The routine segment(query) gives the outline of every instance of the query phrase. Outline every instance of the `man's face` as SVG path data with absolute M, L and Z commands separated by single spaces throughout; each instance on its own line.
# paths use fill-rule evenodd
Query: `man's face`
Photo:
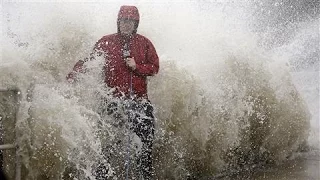
M 134 25 L 135 25 L 133 20 L 127 19 L 122 19 L 121 18 L 120 23 L 119 25 L 121 34 L 127 35 L 131 35 L 133 33 L 134 29 Z

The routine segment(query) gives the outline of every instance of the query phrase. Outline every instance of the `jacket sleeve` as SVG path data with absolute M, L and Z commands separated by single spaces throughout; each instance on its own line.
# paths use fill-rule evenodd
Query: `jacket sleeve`
M 135 72 L 140 75 L 147 76 L 151 76 L 158 73 L 159 69 L 159 59 L 156 51 L 152 43 L 148 40 L 147 39 L 146 55 L 146 63 L 142 64 L 136 64 L 136 67 Z
M 68 74 L 66 78 L 68 82 L 72 83 L 76 81 L 77 81 L 77 74 L 80 73 L 85 73 L 86 69 L 84 64 L 88 61 L 94 60 L 96 55 L 100 56 L 101 54 L 101 49 L 102 49 L 101 45 L 102 39 L 100 39 L 95 45 L 93 49 L 92 53 L 90 53 L 89 59 L 88 57 L 83 60 L 79 60 L 74 66 L 72 71 Z
M 84 73 L 84 62 L 83 60 L 79 60 L 74 66 L 72 71 L 68 74 L 66 78 L 68 82 L 72 83 L 76 81 L 77 75 L 79 73 Z

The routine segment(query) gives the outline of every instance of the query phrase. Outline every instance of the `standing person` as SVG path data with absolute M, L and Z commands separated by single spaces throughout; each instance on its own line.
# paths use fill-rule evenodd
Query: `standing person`
M 139 112 L 143 111 L 144 116 L 134 116 L 134 119 L 129 118 L 131 125 L 131 129 L 142 140 L 142 150 L 140 158 L 138 160 L 138 166 L 145 180 L 151 179 L 152 173 L 152 157 L 151 157 L 154 134 L 154 124 L 153 107 L 148 99 L 147 88 L 147 77 L 155 75 L 159 69 L 159 58 L 153 45 L 149 39 L 137 33 L 137 29 L 139 24 L 140 18 L 138 9 L 134 6 L 121 6 L 118 14 L 117 23 L 117 33 L 104 36 L 95 44 L 94 53 L 103 54 L 105 58 L 105 64 L 103 68 L 105 74 L 104 81 L 107 86 L 115 89 L 113 93 L 114 98 L 125 99 L 129 99 L 135 104 L 130 106 Z M 85 61 L 80 60 L 74 67 L 72 72 L 68 74 L 67 78 L 70 82 L 74 81 L 77 73 L 82 72 Z M 116 109 L 114 108 L 105 108 L 109 115 Z

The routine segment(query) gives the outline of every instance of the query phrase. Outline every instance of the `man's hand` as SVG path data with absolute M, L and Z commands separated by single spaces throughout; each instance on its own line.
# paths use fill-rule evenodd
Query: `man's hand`
M 137 69 L 136 68 L 136 64 L 134 58 L 129 57 L 125 59 L 126 63 L 126 65 L 132 69 L 133 70 Z

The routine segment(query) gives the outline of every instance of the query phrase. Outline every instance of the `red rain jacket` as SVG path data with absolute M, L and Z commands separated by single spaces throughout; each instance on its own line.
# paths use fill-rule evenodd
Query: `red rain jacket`
M 105 61 L 105 65 L 103 68 L 105 75 L 104 81 L 106 85 L 112 88 L 116 88 L 115 95 L 120 97 L 122 92 L 127 96 L 131 95 L 130 94 L 131 70 L 127 67 L 122 54 L 122 50 L 125 42 L 125 38 L 118 33 L 102 37 L 96 44 L 95 49 L 96 50 L 104 52 L 106 55 Z M 148 98 L 147 93 L 147 76 L 151 76 L 157 73 L 159 69 L 159 59 L 155 49 L 153 45 L 147 38 L 143 36 L 138 34 L 134 34 L 130 40 L 129 46 L 130 52 L 130 56 L 134 58 L 136 63 L 136 69 L 132 73 L 132 87 L 134 95 L 138 97 Z M 67 76 L 68 81 L 69 80 L 73 79 L 76 73 L 82 71 L 83 67 L 84 61 L 79 61 L 74 67 L 72 72 Z
M 120 96 L 123 94 L 130 97 L 131 81 L 131 73 L 132 75 L 132 89 L 135 96 L 139 98 L 148 98 L 147 93 L 147 76 L 151 76 L 157 73 L 159 69 L 159 59 L 153 44 L 145 37 L 136 33 L 140 18 L 138 10 L 135 6 L 121 6 L 118 15 L 118 33 L 105 36 L 100 39 L 96 44 L 94 50 L 96 52 L 103 52 L 105 56 L 105 65 L 103 68 L 105 75 L 104 81 L 106 85 L 112 88 L 115 88 L 115 96 Z M 120 19 L 131 19 L 136 21 L 134 34 L 129 38 L 121 35 L 119 29 L 119 23 Z M 126 41 L 129 44 L 130 56 L 133 57 L 136 63 L 136 69 L 133 71 L 126 66 L 123 55 L 123 48 Z M 73 81 L 77 72 L 85 72 L 83 68 L 84 61 L 79 60 L 75 65 L 72 72 L 67 75 L 68 81 Z

